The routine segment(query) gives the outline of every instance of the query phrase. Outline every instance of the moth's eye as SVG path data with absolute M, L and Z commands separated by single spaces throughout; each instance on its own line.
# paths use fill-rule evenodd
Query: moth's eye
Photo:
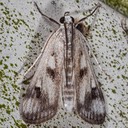
M 60 19 L 60 23 L 64 23 L 64 19 L 65 21 L 64 17 L 61 17 Z
M 47 70 L 48 75 L 54 80 L 55 76 L 55 69 L 50 69 L 52 68 L 48 67 Z
M 82 23 L 79 24 L 75 27 L 82 33 L 84 33 L 84 27 Z

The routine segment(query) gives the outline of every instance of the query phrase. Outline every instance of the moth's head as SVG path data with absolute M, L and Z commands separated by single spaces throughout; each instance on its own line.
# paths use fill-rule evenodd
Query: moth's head
M 60 23 L 64 24 L 65 23 L 74 23 L 74 18 L 70 16 L 70 12 L 65 12 L 63 17 L 60 18 Z

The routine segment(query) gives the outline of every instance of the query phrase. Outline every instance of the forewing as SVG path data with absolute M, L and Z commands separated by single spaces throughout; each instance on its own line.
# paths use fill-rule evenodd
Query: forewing
M 21 98 L 20 107 L 20 112 L 23 119 L 26 123 L 35 124 L 39 124 L 51 118 L 56 114 L 59 102 L 59 97 L 60 87 L 62 83 L 62 77 L 63 59 L 64 61 L 63 54 L 64 45 L 62 37 L 61 39 L 60 37 L 61 35 L 61 29 L 60 29 L 54 33 L 46 43 L 44 50 L 41 56 L 40 61 L 37 67 L 36 71 L 30 80 L 29 79 L 30 82 L 26 91 L 25 95 Z
M 23 82 L 25 82 L 25 83 L 29 81 L 33 76 L 35 74 L 35 70 L 36 71 L 41 59 L 43 54 L 44 54 L 46 46 L 48 45 L 49 41 L 49 39 L 55 34 L 53 33 L 52 33 L 47 40 L 42 49 L 41 52 L 32 65 L 26 72 L 24 75 Z
M 101 124 L 104 122 L 106 113 L 105 108 L 105 103 L 104 99 L 103 94 L 100 88 L 91 64 L 88 52 L 89 49 L 87 48 L 86 43 L 85 37 L 77 30 L 75 32 L 76 37 L 75 35 L 74 48 L 75 67 L 74 70 L 75 74 L 76 98 L 76 109 L 79 116 L 86 121 L 93 124 Z

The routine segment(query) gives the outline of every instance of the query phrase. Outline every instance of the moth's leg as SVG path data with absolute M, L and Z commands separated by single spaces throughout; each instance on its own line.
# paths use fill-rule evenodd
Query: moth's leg
M 100 6 L 101 8 L 101 4 L 99 3 L 96 7 L 90 14 L 85 17 L 81 19 L 77 22 L 75 23 L 75 27 L 76 26 L 80 23 L 82 22 L 89 17 L 95 13 L 99 8 Z
M 60 26 L 59 22 L 58 22 L 55 20 L 42 13 L 38 6 L 36 2 L 34 2 L 35 5 L 40 14 L 48 19 L 56 24 Z
M 125 18 L 121 20 L 121 26 L 122 28 L 126 33 L 128 36 L 128 24 L 126 24 L 126 19 Z

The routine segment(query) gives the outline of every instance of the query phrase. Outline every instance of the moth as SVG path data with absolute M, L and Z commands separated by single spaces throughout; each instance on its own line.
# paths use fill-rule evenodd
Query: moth
M 59 25 L 59 29 L 54 32 L 48 39 L 45 44 L 39 56 L 34 63 L 30 68 L 25 74 L 23 84 L 25 81 L 29 81 L 28 84 L 29 84 L 24 96 L 21 97 L 20 106 L 20 113 L 23 119 L 26 123 L 33 124 L 39 124 L 48 120 L 55 116 L 59 108 L 61 102 L 65 109 L 70 112 L 74 112 L 85 121 L 92 124 L 102 124 L 105 120 L 106 113 L 104 96 L 100 87 L 93 68 L 90 58 L 90 50 L 87 41 L 85 37 L 80 30 L 80 23 L 94 13 L 101 5 L 97 5 L 93 11 L 87 16 L 76 22 L 74 22 L 74 18 L 70 16 L 70 12 L 65 12 L 63 17 L 60 18 L 60 23 L 42 13 L 39 8 L 35 2 L 35 5 L 42 16 L 47 18 L 51 21 Z M 35 66 L 35 72 L 32 72 Z

